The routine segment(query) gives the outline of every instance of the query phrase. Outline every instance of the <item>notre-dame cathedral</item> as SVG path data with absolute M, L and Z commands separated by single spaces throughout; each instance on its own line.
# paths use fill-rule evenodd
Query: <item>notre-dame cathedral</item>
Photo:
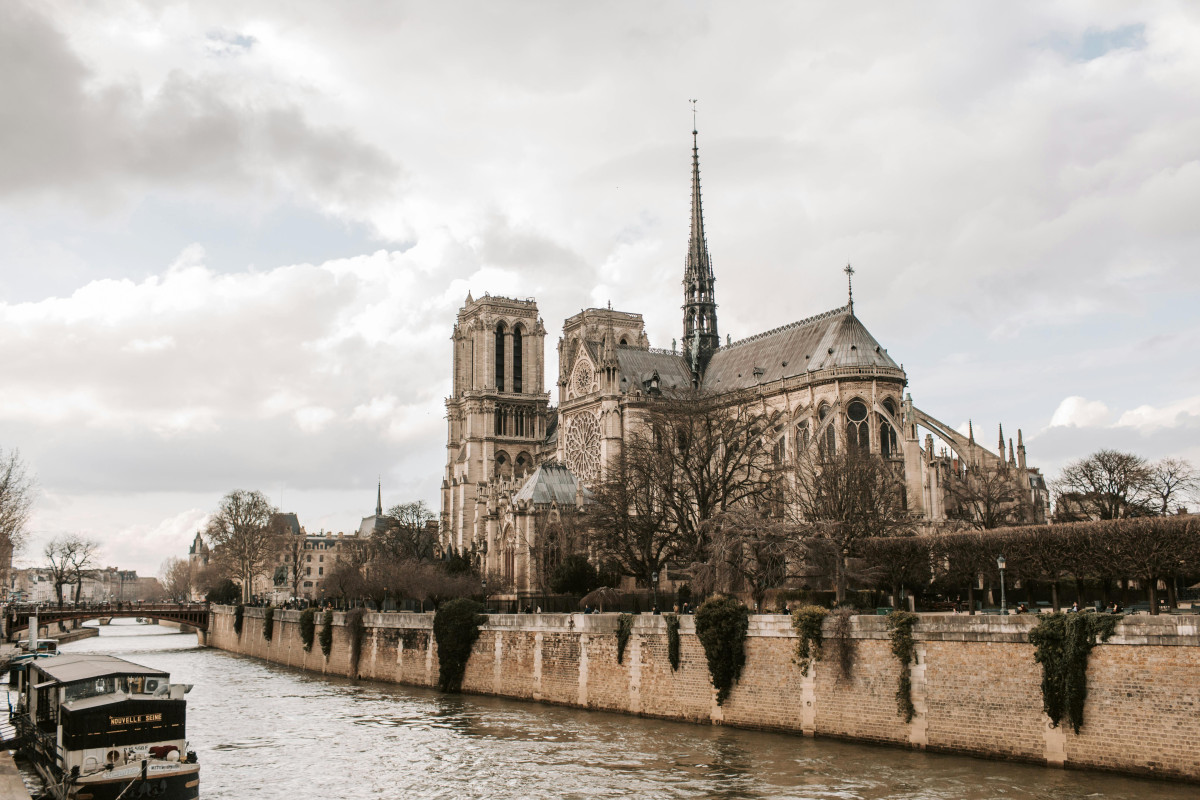
M 468 295 L 453 329 L 453 390 L 446 402 L 448 425 L 447 454 L 441 501 L 440 530 L 442 548 L 476 556 L 487 574 L 518 594 L 540 585 L 531 551 L 558 514 L 583 504 L 587 486 L 596 484 L 637 418 L 637 411 L 664 390 L 697 387 L 711 393 L 743 392 L 765 407 L 783 412 L 788 423 L 773 434 L 776 457 L 795 458 L 815 442 L 833 450 L 850 445 L 867 448 L 903 469 L 907 508 L 920 528 L 931 531 L 947 525 L 950 485 L 971 469 L 1005 474 L 1028 500 L 1025 522 L 1044 522 L 1049 497 L 1040 471 L 1028 467 L 1021 432 L 1006 445 L 1002 428 L 995 454 L 976 443 L 972 428 L 966 436 L 914 406 L 905 371 L 874 338 L 855 314 L 851 287 L 846 305 L 737 341 L 720 342 L 713 274 L 704 229 L 697 135 L 693 129 L 690 232 L 686 257 L 681 347 L 651 348 L 641 313 L 589 308 L 565 320 L 559 343 L 558 407 L 554 408 L 544 384 L 544 327 L 535 300 Z M 935 454 L 934 435 L 942 444 Z

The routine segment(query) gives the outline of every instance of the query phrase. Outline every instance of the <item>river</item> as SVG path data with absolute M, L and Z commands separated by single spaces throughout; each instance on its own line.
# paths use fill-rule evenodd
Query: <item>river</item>
M 474 696 L 445 696 L 429 690 L 317 676 L 196 645 L 196 636 L 128 620 L 115 620 L 94 638 L 63 645 L 64 652 L 106 652 L 171 672 L 172 681 L 195 684 L 188 697 L 188 734 L 202 766 L 201 787 L 203 800 L 337 800 L 355 798 L 607 798 L 787 798 L 855 800 L 1146 800 L 1195 800 L 1198 787 L 801 737 L 652 720 Z

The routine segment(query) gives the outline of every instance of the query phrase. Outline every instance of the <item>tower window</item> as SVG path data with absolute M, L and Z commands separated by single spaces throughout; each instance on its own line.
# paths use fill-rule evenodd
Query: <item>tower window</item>
M 512 391 L 516 393 L 522 392 L 522 373 L 523 369 L 522 346 L 522 332 L 520 327 L 515 327 L 513 331 L 513 361 Z
M 505 350 L 504 341 L 506 333 L 505 324 L 502 322 L 497 325 L 495 332 L 495 378 L 497 391 L 504 391 L 505 383 Z

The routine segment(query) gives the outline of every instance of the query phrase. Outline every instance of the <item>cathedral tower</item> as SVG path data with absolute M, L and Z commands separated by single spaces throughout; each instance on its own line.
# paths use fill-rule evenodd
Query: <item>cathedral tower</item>
M 453 330 L 453 379 L 451 396 L 446 399 L 448 433 L 446 466 L 443 483 L 440 525 L 442 545 L 460 553 L 469 552 L 480 540 L 481 530 L 476 531 L 476 503 L 480 487 L 533 472 L 546 432 L 549 393 L 544 390 L 544 346 L 545 330 L 534 300 L 518 300 L 487 295 L 475 301 L 469 293 Z
M 697 131 L 693 128 L 693 143 L 691 224 L 684 280 L 684 313 L 683 350 L 697 379 L 702 375 L 711 355 L 720 347 L 714 288 L 715 280 L 710 261 L 704 230 L 700 184 Z

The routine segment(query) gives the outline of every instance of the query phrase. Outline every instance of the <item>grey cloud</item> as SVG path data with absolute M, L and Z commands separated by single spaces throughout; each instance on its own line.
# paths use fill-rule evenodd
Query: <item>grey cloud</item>
M 237 87 L 220 78 L 172 72 L 158 92 L 146 97 L 135 85 L 109 82 L 95 86 L 95 78 L 68 45 L 65 36 L 29 5 L 8 3 L 0 7 L 0 69 L 7 77 L 0 85 L 0 105 L 5 116 L 0 135 L 0 195 L 16 196 L 22 192 L 84 192 L 108 201 L 132 182 L 247 189 L 297 191 L 321 202 L 352 205 L 378 199 L 394 189 L 401 170 L 389 155 L 358 140 L 352 131 L 311 126 L 298 106 L 276 102 L 264 104 L 238 98 Z

